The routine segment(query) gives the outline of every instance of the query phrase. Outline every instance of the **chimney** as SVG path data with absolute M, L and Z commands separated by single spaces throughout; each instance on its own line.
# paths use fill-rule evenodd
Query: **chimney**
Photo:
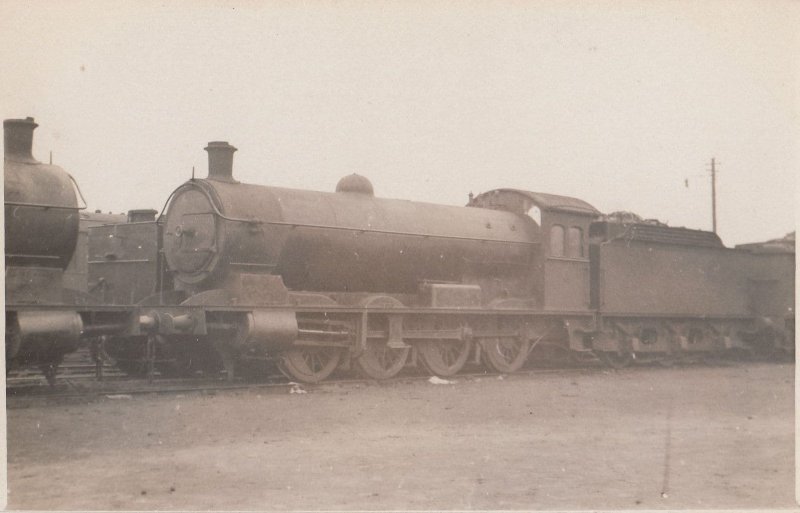
M 32 163 L 39 163 L 32 155 L 32 148 L 33 132 L 37 125 L 32 117 L 28 117 L 25 119 L 7 119 L 3 121 L 4 131 L 4 136 L 5 158 L 19 162 Z
M 233 153 L 238 150 L 225 141 L 213 141 L 208 143 L 208 146 L 204 148 L 208 153 L 209 161 L 209 166 L 208 179 L 232 183 L 236 183 L 232 176 L 232 169 Z

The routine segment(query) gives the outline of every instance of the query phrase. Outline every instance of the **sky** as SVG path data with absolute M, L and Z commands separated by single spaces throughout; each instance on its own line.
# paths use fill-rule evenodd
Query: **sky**
M 579 197 L 604 212 L 627 210 L 677 226 L 711 230 L 710 160 L 717 159 L 718 232 L 727 245 L 778 238 L 795 229 L 796 178 L 800 162 L 799 111 L 800 3 L 776 1 L 654 1 L 272 2 L 267 1 L 101 2 L 3 0 L 0 4 L 0 114 L 5 118 L 36 117 L 34 156 L 63 166 L 77 179 L 90 209 L 119 212 L 137 208 L 162 208 L 170 192 L 194 173 L 200 178 L 207 174 L 206 142 L 224 139 L 237 147 L 233 173 L 239 181 L 332 192 L 340 177 L 355 172 L 371 179 L 377 196 L 458 205 L 466 203 L 468 193 L 507 187 Z

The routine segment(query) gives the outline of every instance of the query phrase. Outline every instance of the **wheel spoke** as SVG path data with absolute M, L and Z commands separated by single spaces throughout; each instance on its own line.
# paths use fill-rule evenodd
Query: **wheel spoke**
M 308 383 L 315 383 L 326 379 L 336 368 L 340 362 L 341 353 L 338 349 L 326 348 L 323 347 L 319 348 L 297 348 L 287 351 L 281 356 L 279 368 L 289 378 Z
M 467 361 L 471 349 L 471 345 L 468 341 L 448 340 L 431 340 L 420 343 L 418 347 L 420 358 L 424 366 L 430 373 L 440 376 L 452 376 L 461 370 Z
M 373 339 L 368 341 L 366 350 L 355 361 L 357 367 L 366 377 L 374 379 L 387 379 L 392 377 L 398 373 L 404 366 L 408 356 L 410 349 L 406 348 L 397 349 L 387 347 L 387 341 L 383 339 Z
M 388 337 L 381 338 L 369 338 L 366 342 L 366 346 L 361 354 L 354 359 L 354 363 L 357 370 L 366 377 L 379 380 L 391 378 L 401 371 L 404 366 L 410 351 L 410 347 L 394 348 L 388 347 Z M 379 314 L 371 315 L 367 318 L 368 331 L 380 331 L 386 333 L 391 331 L 390 326 L 391 322 L 390 317 Z M 403 306 L 398 299 L 387 296 L 376 296 L 368 299 L 362 304 L 368 308 L 374 307 L 381 308 L 394 308 Z
M 530 341 L 519 339 L 484 339 L 482 343 L 484 363 L 492 370 L 505 373 L 514 372 L 520 369 L 525 362 L 527 358 L 530 346 Z

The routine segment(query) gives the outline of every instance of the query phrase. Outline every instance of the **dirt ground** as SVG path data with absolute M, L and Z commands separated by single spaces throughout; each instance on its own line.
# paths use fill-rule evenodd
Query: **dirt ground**
M 8 412 L 9 509 L 243 510 L 625 509 L 794 508 L 794 364 L 748 364 L 711 367 L 643 368 L 612 372 L 597 369 L 569 370 L 508 377 L 459 378 L 455 384 L 437 385 L 422 381 L 381 384 L 324 385 L 302 394 L 253 390 L 205 395 L 139 396 L 66 405 L 40 404 L 18 409 L 11 400 Z

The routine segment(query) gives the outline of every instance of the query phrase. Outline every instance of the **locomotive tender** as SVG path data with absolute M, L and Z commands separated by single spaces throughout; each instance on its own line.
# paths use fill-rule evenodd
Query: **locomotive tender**
M 354 369 L 375 380 L 394 376 L 406 365 L 421 365 L 433 374 L 451 377 L 471 361 L 501 373 L 518 370 L 533 351 L 548 347 L 576 356 L 599 357 L 615 367 L 646 359 L 663 359 L 735 349 L 794 352 L 794 250 L 764 250 L 762 246 L 727 249 L 713 233 L 602 215 L 593 206 L 576 198 L 502 188 L 472 197 L 465 208 L 375 197 L 370 181 L 356 174 L 341 179 L 334 194 L 240 183 L 233 177 L 233 146 L 221 141 L 208 143 L 209 177 L 189 180 L 170 194 L 164 214 L 156 219 L 153 211 L 131 212 L 127 221 L 89 228 L 88 295 L 66 289 L 62 278 L 78 237 L 77 190 L 64 170 L 36 162 L 30 153 L 34 120 L 6 120 L 6 362 L 38 363 L 51 381 L 61 357 L 84 339 L 103 346 L 124 370 L 188 374 L 225 368 L 228 373 L 253 360 L 275 360 L 286 375 L 299 381 L 318 382 L 337 369 Z

